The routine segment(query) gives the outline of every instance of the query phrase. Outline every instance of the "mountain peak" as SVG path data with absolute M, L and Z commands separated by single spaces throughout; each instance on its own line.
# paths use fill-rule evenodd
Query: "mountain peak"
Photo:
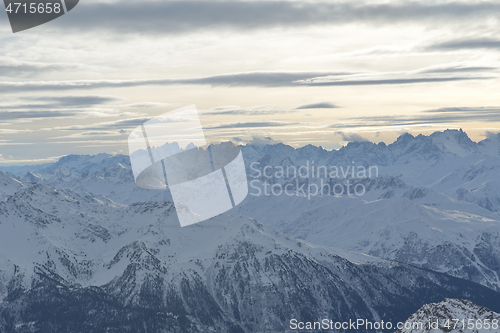
M 455 129 L 448 129 L 442 132 L 435 132 L 429 136 L 433 143 L 443 150 L 446 150 L 458 156 L 463 157 L 470 155 L 470 153 L 477 152 L 477 146 L 468 136 L 462 129 L 457 130 Z
M 472 141 L 468 136 L 466 132 L 464 132 L 461 128 L 459 129 L 448 129 L 442 132 L 435 132 L 429 136 L 432 138 L 433 137 L 445 137 L 449 139 L 453 139 L 465 142 L 471 142 L 472 144 Z
M 415 137 L 411 134 L 407 132 L 401 135 L 400 135 L 396 141 L 397 142 L 407 142 L 413 140 Z
M 406 323 L 425 323 L 423 327 L 399 330 L 395 333 L 437 333 L 454 332 L 459 333 L 472 332 L 477 330 L 464 328 L 463 329 L 461 321 L 465 319 L 465 325 L 469 324 L 469 320 L 475 323 L 491 322 L 500 319 L 500 314 L 494 312 L 485 307 L 479 306 L 468 300 L 462 299 L 457 299 L 445 298 L 441 303 L 432 303 L 422 306 L 419 310 L 409 317 Z M 479 330 L 482 332 L 497 332 L 499 327 L 493 328 L 490 324 L 490 329 Z M 438 323 L 437 327 L 432 324 Z M 459 323 L 454 322 L 459 319 Z M 456 328 L 453 327 L 457 324 Z M 407 325 L 410 327 L 413 325 Z

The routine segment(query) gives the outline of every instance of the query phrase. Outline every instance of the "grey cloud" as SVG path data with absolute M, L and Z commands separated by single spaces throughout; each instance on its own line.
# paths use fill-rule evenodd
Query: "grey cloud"
M 65 96 L 61 97 L 25 97 L 22 99 L 42 103 L 36 104 L 24 104 L 4 105 L 0 105 L 0 110 L 19 110 L 48 109 L 71 108 L 82 108 L 105 104 L 120 100 L 117 98 L 106 96 Z
M 206 84 L 216 86 L 230 86 L 234 87 L 239 86 L 254 86 L 275 87 L 290 86 L 295 85 L 296 81 L 304 80 L 320 76 L 335 75 L 344 75 L 349 74 L 344 72 L 330 72 L 326 71 L 324 72 L 263 72 L 241 73 L 214 76 L 203 78 L 198 78 L 182 80 L 173 80 L 173 83 L 190 84 Z
M 322 72 L 258 72 L 229 74 L 187 79 L 155 79 L 133 80 L 98 80 L 76 81 L 54 81 L 0 82 L 0 91 L 5 92 L 52 91 L 81 90 L 87 90 L 103 88 L 121 88 L 145 86 L 192 85 L 208 85 L 216 87 L 237 87 L 241 86 L 264 87 L 288 87 L 311 86 L 336 86 L 359 85 L 375 85 L 406 84 L 432 82 L 439 82 L 486 79 L 491 78 L 484 76 L 451 76 L 439 77 L 433 76 L 423 77 L 419 72 L 396 73 L 402 77 L 384 77 L 384 73 L 379 73 L 375 76 L 359 79 L 359 73 L 346 73 L 326 71 Z
M 324 102 L 322 103 L 309 104 L 301 106 L 300 106 L 296 108 L 297 110 L 308 109 L 327 109 L 340 108 L 336 105 L 328 102 Z
M 247 144 L 252 145 L 258 146 L 271 145 L 279 144 L 281 142 L 273 139 L 274 138 L 268 137 L 253 137 L 252 139 L 247 142 Z
M 66 106 L 66 107 L 70 106 L 74 107 L 75 106 L 92 106 L 114 102 L 120 100 L 119 98 L 108 96 L 64 96 L 60 97 L 32 97 L 28 99 L 37 101 L 46 102 L 52 102 L 60 106 Z
M 485 134 L 488 139 L 491 139 L 499 137 L 500 133 L 498 132 L 486 131 L 486 133 Z
M 500 4 L 493 2 L 446 2 L 440 3 L 404 2 L 392 4 L 375 4 L 367 2 L 348 2 L 324 3 L 301 1 L 226 1 L 162 1 L 98 3 L 81 4 L 76 11 L 53 22 L 55 26 L 81 31 L 110 30 L 121 34 L 128 33 L 170 34 L 212 29 L 236 29 L 240 30 L 259 29 L 267 29 L 277 27 L 297 27 L 326 24 L 334 25 L 358 22 L 365 24 L 392 24 L 396 22 L 413 21 L 439 22 L 441 24 L 451 21 L 462 22 L 468 19 L 495 17 L 500 10 Z
M 218 107 L 220 108 L 215 108 L 207 110 L 202 111 L 201 113 L 208 116 L 221 115 L 233 116 L 250 115 L 268 115 L 285 114 L 299 112 L 296 110 L 280 109 L 266 108 L 260 107 L 262 108 L 250 108 L 244 109 L 246 108 L 233 107 L 235 108 L 227 107 Z
M 369 142 L 369 140 L 365 138 L 360 135 L 355 133 L 351 133 L 337 132 L 336 134 L 340 135 L 343 141 L 348 142 Z
M 498 107 L 451 107 L 447 108 L 442 108 L 423 111 L 426 113 L 460 113 L 481 114 L 499 114 L 500 112 L 500 108 Z
M 314 78 L 319 76 L 338 75 L 344 75 L 347 73 L 342 73 L 326 71 L 324 72 L 261 72 L 239 73 L 187 79 L 155 79 L 133 80 L 93 80 L 71 81 L 7 82 L 0 82 L 0 90 L 4 92 L 48 91 L 73 90 L 86 90 L 104 88 L 120 88 L 155 85 L 161 86 L 168 85 L 187 85 L 191 84 L 196 85 L 226 86 L 230 87 L 245 86 L 278 87 L 289 86 L 296 86 L 296 81 Z
M 463 77 L 434 77 L 412 78 L 400 78 L 380 79 L 358 80 L 353 80 L 345 79 L 341 80 L 304 82 L 303 84 L 309 86 L 345 86 L 368 85 L 396 85 L 405 84 L 428 83 L 459 81 L 492 79 L 496 77 L 475 76 Z
M 422 71 L 422 73 L 451 73 L 472 72 L 485 72 L 494 71 L 498 69 L 499 68 L 493 67 L 483 67 L 475 66 L 477 67 L 472 66 L 466 67 L 468 66 L 449 66 L 451 67 L 447 67 L 430 69 Z
M 467 39 L 460 39 L 448 41 L 437 43 L 432 45 L 427 48 L 429 50 L 442 50 L 447 51 L 467 49 L 491 49 L 500 50 L 500 39 L 486 38 L 471 38 Z
M 239 144 L 244 144 L 258 146 L 270 145 L 279 144 L 280 142 L 273 139 L 274 138 L 268 137 L 264 137 L 256 136 L 249 139 L 244 139 L 240 137 L 235 137 L 231 140 Z
M 98 132 L 92 131 L 94 132 L 87 132 L 80 134 L 83 136 L 107 136 L 111 133 L 107 132 L 102 131 Z
M 71 117 L 75 116 L 79 113 L 75 111 L 66 111 L 62 112 L 58 111 L 20 111 L 18 112 L 14 111 L 9 112 L 0 112 L 0 120 L 6 121 L 7 120 L 30 119 L 52 118 Z
M 119 106 L 122 108 L 148 108 L 165 107 L 169 107 L 173 105 L 168 103 L 150 102 L 139 102 L 141 103 L 137 103 L 122 105 Z
M 297 125 L 296 123 L 276 122 L 241 122 L 237 123 L 233 123 L 217 125 L 209 125 L 204 127 L 207 129 L 229 129 L 250 128 L 255 128 L 278 127 L 283 127 Z
M 340 129 L 345 128 L 376 127 L 414 126 L 422 125 L 460 123 L 471 122 L 500 122 L 500 107 L 488 107 L 466 108 L 457 107 L 459 108 L 446 108 L 424 111 L 419 114 L 412 116 L 386 116 L 358 117 L 350 118 L 345 121 L 330 126 L 330 128 Z
M 11 77 L 26 77 L 48 72 L 60 71 L 65 70 L 73 70 L 79 67 L 78 65 L 70 64 L 47 64 L 43 63 L 21 62 L 8 62 L 2 61 L 0 64 L 0 76 Z
M 22 99 L 40 103 L 26 104 L 14 104 L 0 105 L 0 121 L 10 121 L 28 119 L 42 119 L 46 118 L 95 117 L 97 113 L 104 115 L 107 111 L 96 111 L 87 108 L 108 103 L 119 99 L 109 96 L 64 96 L 60 97 L 25 97 Z M 110 113 L 109 116 L 116 117 L 117 113 Z M 12 111 L 14 110 L 26 110 L 24 111 Z
M 104 122 L 95 124 L 87 125 L 81 125 L 53 128 L 57 130 L 74 131 L 82 131 L 80 130 L 94 131 L 120 130 L 120 133 L 125 133 L 124 130 L 138 127 L 151 119 L 149 118 L 135 118 L 131 119 L 127 119 L 109 122 Z

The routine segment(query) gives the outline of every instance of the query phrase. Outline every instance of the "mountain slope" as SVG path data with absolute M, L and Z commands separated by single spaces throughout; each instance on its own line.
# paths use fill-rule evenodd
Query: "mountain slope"
M 468 300 L 450 299 L 446 299 L 442 302 L 425 305 L 412 315 L 408 319 L 405 323 L 407 328 L 400 329 L 395 333 L 463 333 L 486 332 L 498 332 L 500 329 L 500 314 L 492 311 L 484 307 L 478 306 Z
M 126 206 L 91 195 L 86 196 L 70 191 L 36 185 L 18 192 L 0 205 L 0 289 L 3 301 L 0 305 L 0 328 L 12 332 L 40 331 L 63 332 L 148 332 L 240 332 L 287 331 L 289 319 L 317 320 L 323 317 L 345 319 L 356 318 L 401 320 L 424 304 L 448 297 L 463 297 L 474 294 L 474 299 L 493 308 L 500 308 L 499 294 L 471 282 L 401 264 L 375 259 L 344 259 L 328 249 L 319 247 L 288 237 L 245 217 L 222 216 L 192 227 L 180 228 L 172 204 L 152 202 Z
M 386 259 L 399 261 L 474 281 L 495 289 L 500 289 L 500 216 L 475 205 L 460 202 L 428 189 L 412 188 L 397 180 L 383 177 L 366 182 L 367 193 L 363 197 L 351 196 L 316 196 L 309 199 L 300 195 L 292 196 L 249 196 L 234 212 L 252 217 L 286 234 L 316 244 L 370 255 Z
M 4 199 L 13 194 L 19 190 L 24 187 L 23 183 L 11 176 L 0 171 L 0 201 L 4 200 Z

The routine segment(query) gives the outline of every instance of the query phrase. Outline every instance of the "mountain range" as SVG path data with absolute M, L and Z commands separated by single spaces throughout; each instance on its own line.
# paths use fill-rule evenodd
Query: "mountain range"
M 311 145 L 296 149 L 283 144 L 242 146 L 249 180 L 255 180 L 255 165 L 260 170 L 305 165 L 377 167 L 378 177 L 349 180 L 367 190 L 363 195 L 320 195 L 306 197 L 297 192 L 293 195 L 249 195 L 241 205 L 209 221 L 180 229 L 169 191 L 146 190 L 135 186 L 129 157 L 124 155 L 69 155 L 52 164 L 21 167 L 3 167 L 0 178 L 0 332 L 289 332 L 289 320 L 313 321 L 329 318 L 337 320 L 357 319 L 403 321 L 425 304 L 441 302 L 445 298 L 466 299 L 500 312 L 500 188 L 496 186 L 500 159 L 500 136 L 493 136 L 478 143 L 474 142 L 463 131 L 449 130 L 428 136 L 404 134 L 393 144 L 354 142 L 338 150 L 329 151 Z M 258 181 L 276 184 L 296 180 L 259 177 Z M 310 184 L 311 179 L 296 179 Z

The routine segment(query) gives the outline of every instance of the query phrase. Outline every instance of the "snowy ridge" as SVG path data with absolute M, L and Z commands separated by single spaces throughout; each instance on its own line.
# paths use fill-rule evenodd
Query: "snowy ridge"
M 242 147 L 247 165 L 257 161 L 261 167 L 299 165 L 314 161 L 318 165 L 348 166 L 353 165 L 378 165 L 381 178 L 356 180 L 367 188 L 367 193 L 361 197 L 314 197 L 309 203 L 300 197 L 250 197 L 237 209 L 236 213 L 250 216 L 278 230 L 309 242 L 349 252 L 356 252 L 392 260 L 398 260 L 471 280 L 493 288 L 499 288 L 500 264 L 498 250 L 500 192 L 497 177 L 500 166 L 500 140 L 497 135 L 477 143 L 472 142 L 463 131 L 448 130 L 427 136 L 404 134 L 393 144 L 351 143 L 337 151 L 329 151 L 310 145 L 297 149 L 283 144 Z M 94 156 L 70 155 L 36 172 L 25 174 L 21 179 L 24 184 L 39 183 L 71 190 L 81 194 L 92 193 L 123 204 L 171 200 L 168 191 L 141 190 L 134 183 L 128 157 L 101 154 Z M 444 249 L 450 259 L 444 262 L 439 254 Z
M 425 305 L 407 319 L 406 323 L 409 327 L 415 323 L 425 323 L 423 328 L 416 327 L 399 330 L 395 333 L 468 333 L 491 332 L 496 332 L 500 331 L 500 314 L 492 311 L 484 307 L 476 305 L 470 301 L 466 300 L 452 299 L 445 299 L 444 301 Z M 437 327 L 428 323 L 438 323 Z
M 316 320 L 322 317 L 341 318 L 402 319 L 423 304 L 446 296 L 461 297 L 473 294 L 475 300 L 494 306 L 499 294 L 476 284 L 389 261 L 351 254 L 352 261 L 344 259 L 334 250 L 313 245 L 282 234 L 247 217 L 225 215 L 188 228 L 180 228 L 173 205 L 167 202 L 138 203 L 127 206 L 90 194 L 86 195 L 38 184 L 19 191 L 0 204 L 0 234 L 9 236 L 0 243 L 0 289 L 3 301 L 0 311 L 20 327 L 24 327 L 29 316 L 39 329 L 47 319 L 42 312 L 32 312 L 25 306 L 44 301 L 48 309 L 61 306 L 61 299 L 86 299 L 97 311 L 95 315 L 82 315 L 78 306 L 71 308 L 74 317 L 86 319 L 98 327 L 116 328 L 116 321 L 137 325 L 134 313 L 148 310 L 169 313 L 169 332 L 184 326 L 188 332 L 198 331 L 193 327 L 204 327 L 203 331 L 239 332 L 286 331 L 286 321 L 293 317 Z M 111 299 L 114 305 L 114 322 L 107 322 L 102 299 Z M 166 325 L 152 320 L 147 325 Z M 62 292 L 64 297 L 55 297 Z
M 24 186 L 22 182 L 9 175 L 4 173 L 0 171 L 0 201 L 4 200 L 6 198 L 11 195 L 12 195 Z
M 412 188 L 400 182 L 392 182 L 385 178 L 379 178 L 371 184 L 366 195 L 362 197 L 349 196 L 335 197 L 329 196 L 315 197 L 310 200 L 301 196 L 251 196 L 241 205 L 234 210 L 240 214 L 250 216 L 282 232 L 318 245 L 339 248 L 344 250 L 411 264 L 471 280 L 496 289 L 500 288 L 500 219 L 498 215 L 473 204 L 465 204 L 429 189 Z
M 344 167 L 355 166 L 377 166 L 381 175 L 399 178 L 410 186 L 432 188 L 453 198 L 466 201 L 493 211 L 497 210 L 500 190 L 495 190 L 493 185 L 485 192 L 481 188 L 489 182 L 496 180 L 500 166 L 500 137 L 497 135 L 477 143 L 470 140 L 465 132 L 458 130 L 448 130 L 443 132 L 436 132 L 429 136 L 404 134 L 391 144 L 363 142 L 352 142 L 338 150 L 328 151 L 322 148 L 309 145 L 298 149 L 282 144 L 260 146 L 250 145 L 241 146 L 250 175 L 250 164 L 257 162 L 258 168 L 295 165 L 299 166 L 314 162 L 315 165 Z M 151 200 L 158 200 L 160 194 L 137 190 L 134 185 L 129 156 L 100 154 L 95 156 L 83 155 L 69 155 L 52 164 L 31 167 L 2 167 L 1 169 L 12 173 L 25 183 L 33 182 L 80 191 L 87 191 L 107 196 L 113 200 L 128 203 Z M 456 193 L 460 189 L 466 189 L 469 193 L 460 195 Z M 492 197 L 494 202 L 490 204 L 485 200 L 485 196 Z
M 324 318 L 364 318 L 374 320 L 404 320 L 424 304 L 451 298 L 469 299 L 500 312 L 500 222 L 497 171 L 500 165 L 500 139 L 495 136 L 476 144 L 462 131 L 445 131 L 426 136 L 403 135 L 393 144 L 351 143 L 336 152 L 311 145 L 297 149 L 282 144 L 242 147 L 249 172 L 251 162 L 259 162 L 260 167 L 297 166 L 313 161 L 318 165 L 353 166 L 379 166 L 380 177 L 352 181 L 365 185 L 367 192 L 362 196 L 301 196 L 250 196 L 239 206 L 226 214 L 192 227 L 180 229 L 168 191 L 143 190 L 135 186 L 128 157 L 122 155 L 68 156 L 53 164 L 30 168 L 8 168 L 9 173 L 0 174 L 0 256 L 0 331 L 24 332 L 36 330 L 47 331 L 49 311 L 68 314 L 48 330 L 54 332 L 87 332 L 97 327 L 120 332 L 145 330 L 143 318 L 147 317 L 148 331 L 175 332 L 183 328 L 185 332 L 285 332 L 290 318 L 314 321 Z

